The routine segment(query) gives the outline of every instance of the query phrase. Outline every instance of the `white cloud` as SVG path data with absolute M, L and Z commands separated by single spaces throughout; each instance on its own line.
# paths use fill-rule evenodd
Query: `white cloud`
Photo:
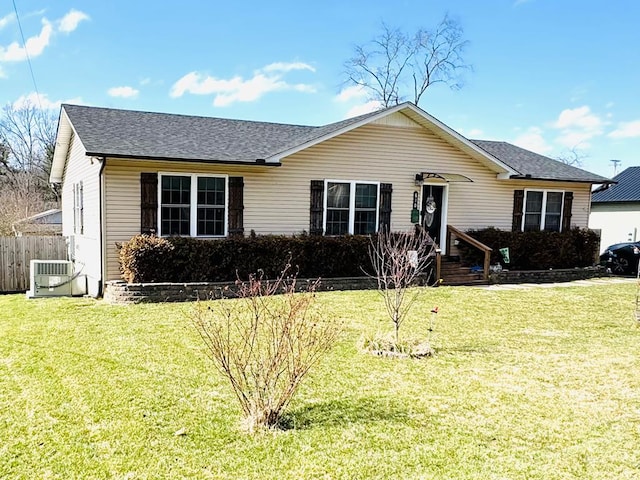
M 253 77 L 246 79 L 240 76 L 236 76 L 229 79 L 221 79 L 210 76 L 206 76 L 196 71 L 186 74 L 173 85 L 170 91 L 170 97 L 180 97 L 187 93 L 198 95 L 214 95 L 213 105 L 218 107 L 227 106 L 237 102 L 246 102 L 255 101 L 267 93 L 276 91 L 291 90 L 307 93 L 313 93 L 317 90 L 312 85 L 302 83 L 292 84 L 284 81 L 284 74 L 293 70 L 306 70 L 315 71 L 311 66 L 299 63 L 273 63 L 259 70 L 255 71 Z
M 110 88 L 107 92 L 109 96 L 113 97 L 128 98 L 134 98 L 139 94 L 139 90 L 129 86 L 122 86 L 120 87 L 114 87 Z
M 6 48 L 0 46 L 0 61 L 8 62 L 13 61 L 23 61 L 27 59 L 27 51 L 29 57 L 33 58 L 39 56 L 49 44 L 53 30 L 52 24 L 45 19 L 42 20 L 43 25 L 39 34 L 27 39 L 25 47 L 17 42 L 13 42 Z
M 470 138 L 480 138 L 484 136 L 484 132 L 481 129 L 477 128 L 472 128 L 471 130 L 467 131 L 463 129 L 460 129 L 460 133 L 462 133 L 465 137 Z
M 589 129 L 597 129 L 602 127 L 603 123 L 599 117 L 591 112 L 589 106 L 583 106 L 573 109 L 566 109 L 561 112 L 557 120 L 554 124 L 554 127 L 560 129 L 574 128 Z
M 0 30 L 7 26 L 9 24 L 15 19 L 15 15 L 11 13 L 1 18 L 0 19 Z
M 587 148 L 591 146 L 589 140 L 595 136 L 594 133 L 585 131 L 576 131 L 578 130 L 571 131 L 569 130 L 556 137 L 555 141 L 559 144 L 570 149 L 579 146 L 582 148 Z
M 58 30 L 63 33 L 69 33 L 75 30 L 80 22 L 84 20 L 88 20 L 89 16 L 83 12 L 76 10 L 72 9 L 64 16 L 59 20 L 58 25 Z
M 56 33 L 53 25 L 57 25 L 57 32 L 69 33 L 76 29 L 80 21 L 90 18 L 85 13 L 72 9 L 64 16 L 53 24 L 46 19 L 42 18 L 42 28 L 38 34 L 27 38 L 24 45 L 21 42 L 15 41 L 5 47 L 0 45 L 0 62 L 18 62 L 27 60 L 27 58 L 34 58 L 40 56 L 49 45 L 52 38 Z M 11 14 L 0 19 L 0 29 L 14 18 Z M 0 69 L 0 76 L 2 74 Z
M 589 140 L 603 133 L 603 128 L 606 123 L 604 120 L 590 110 L 590 107 L 586 105 L 572 109 L 565 109 L 560 113 L 558 119 L 551 125 L 555 128 L 561 131 L 560 135 L 556 138 L 556 142 L 566 147 L 571 148 L 580 145 L 584 148 L 589 146 Z
M 379 110 L 383 107 L 380 101 L 373 100 L 366 103 L 357 105 L 353 107 L 346 113 L 345 118 L 350 118 Z
M 608 137 L 617 139 L 628 138 L 633 138 L 640 137 L 640 120 L 636 120 L 629 122 L 623 122 L 619 124 L 617 128 L 608 134 Z
M 275 62 L 268 65 L 263 68 L 262 71 L 267 72 L 288 72 L 294 70 L 307 70 L 312 72 L 316 72 L 315 68 L 305 63 L 299 62 L 293 62 L 289 63 L 283 62 Z
M 366 98 L 368 94 L 365 88 L 360 85 L 353 85 L 343 89 L 335 98 L 336 101 L 341 102 L 347 102 L 355 99 L 360 100 Z
M 78 97 L 72 99 L 51 101 L 46 94 L 38 94 L 32 91 L 31 93 L 21 96 L 12 103 L 13 107 L 17 109 L 29 106 L 33 106 L 47 110 L 55 110 L 59 109 L 62 103 L 70 103 L 79 104 L 83 101 Z
M 531 127 L 521 134 L 512 141 L 513 144 L 540 154 L 547 154 L 553 149 L 546 141 L 543 136 L 543 131 L 538 127 Z

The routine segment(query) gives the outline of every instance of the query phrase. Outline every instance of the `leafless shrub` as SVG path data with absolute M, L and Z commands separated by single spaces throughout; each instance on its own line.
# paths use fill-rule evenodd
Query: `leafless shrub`
M 394 325 L 395 341 L 399 343 L 399 330 L 420 293 L 420 289 L 410 288 L 427 281 L 429 272 L 435 258 L 435 244 L 425 230 L 417 227 L 414 231 L 393 233 L 384 232 L 372 237 L 369 251 L 369 255 L 373 269 L 371 277 L 376 279 L 379 292 L 383 298 L 386 311 Z
M 236 289 L 228 289 L 223 292 L 226 299 L 199 303 L 192 314 L 192 320 L 206 346 L 206 350 L 214 365 L 229 381 L 241 407 L 247 428 L 250 432 L 265 427 L 277 427 L 284 412 L 310 368 L 320 360 L 333 346 L 341 330 L 335 320 L 323 316 L 315 301 L 318 281 L 312 283 L 302 292 L 296 293 L 297 285 L 296 275 L 287 276 L 288 266 L 275 281 L 264 280 L 261 276 L 250 276 L 248 281 L 236 281 Z

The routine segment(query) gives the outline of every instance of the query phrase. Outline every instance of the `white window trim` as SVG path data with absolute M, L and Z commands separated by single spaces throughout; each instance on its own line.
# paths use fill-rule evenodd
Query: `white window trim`
M 376 208 L 375 231 L 377 233 L 379 226 L 380 204 L 380 182 L 359 180 L 324 179 L 323 212 L 323 231 L 327 232 L 327 220 L 328 198 L 328 183 L 339 183 L 350 184 L 349 205 L 349 217 L 348 234 L 354 234 L 355 216 L 355 194 L 356 184 L 361 184 L 376 185 Z
M 544 231 L 546 218 L 547 197 L 547 193 L 562 193 L 562 197 L 559 228 L 558 232 L 562 232 L 562 221 L 564 217 L 564 201 L 566 192 L 565 190 L 549 189 L 539 189 L 532 188 L 524 190 L 521 225 L 520 231 L 524 231 L 526 216 L 527 213 L 526 208 L 528 192 L 543 192 L 540 227 L 540 231 Z
M 161 216 L 162 208 L 162 176 L 179 176 L 191 178 L 190 199 L 190 237 L 203 238 L 223 238 L 228 236 L 229 195 L 229 176 L 225 174 L 191 173 L 178 172 L 158 172 L 157 203 L 158 204 L 157 213 L 158 236 L 169 236 L 162 232 L 162 220 Z M 225 178 L 224 221 L 224 235 L 197 235 L 197 181 L 198 177 L 202 177 Z

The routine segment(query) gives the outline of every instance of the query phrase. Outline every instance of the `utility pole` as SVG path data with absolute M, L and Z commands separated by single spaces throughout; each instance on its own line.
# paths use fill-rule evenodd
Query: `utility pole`
M 621 160 L 613 159 L 609 161 L 613 164 L 613 175 L 614 177 L 617 173 L 617 166 L 623 162 Z

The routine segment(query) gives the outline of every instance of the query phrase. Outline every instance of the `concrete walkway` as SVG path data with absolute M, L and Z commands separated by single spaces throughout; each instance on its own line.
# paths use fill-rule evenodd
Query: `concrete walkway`
M 475 288 L 479 288 L 502 291 L 507 290 L 518 290 L 536 288 L 576 287 L 581 286 L 585 287 L 592 286 L 597 286 L 617 284 L 635 283 L 637 280 L 636 278 L 622 277 L 604 277 L 585 280 L 579 280 L 567 282 L 551 283 L 543 283 L 503 284 L 481 285 L 473 287 Z

